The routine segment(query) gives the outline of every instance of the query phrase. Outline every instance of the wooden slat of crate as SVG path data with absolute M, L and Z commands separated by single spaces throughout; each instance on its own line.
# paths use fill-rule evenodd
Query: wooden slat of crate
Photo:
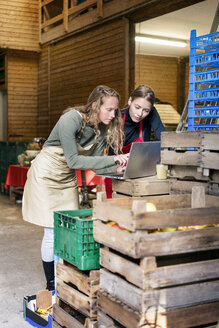
M 103 201 L 98 200 L 93 202 L 93 215 L 95 218 L 105 222 L 110 221 L 115 221 L 122 227 L 132 231 L 148 229 L 155 229 L 163 227 L 172 227 L 185 226 L 209 224 L 213 224 L 218 223 L 219 217 L 219 213 L 218 209 L 219 203 L 217 197 L 206 195 L 206 202 L 205 207 L 200 210 L 196 208 L 191 208 L 191 195 L 183 194 L 185 195 L 173 195 L 157 196 L 137 198 L 111 199 Z M 157 210 L 153 212 L 146 212 L 144 202 L 151 202 L 156 206 Z M 135 211 L 133 207 L 135 202 L 140 200 L 143 210 Z
M 215 169 L 215 170 L 219 170 L 219 152 L 203 151 L 201 155 L 201 162 L 200 166 L 204 168 Z
M 215 150 L 219 151 L 219 135 L 218 131 L 217 133 L 210 132 L 212 133 L 202 133 L 201 144 L 202 151 L 203 150 Z
M 180 151 L 164 149 L 165 150 L 161 150 L 161 163 L 167 165 L 176 165 L 195 166 L 200 166 L 201 162 L 201 155 L 199 151 L 191 150 L 184 151 Z
M 132 311 L 128 306 L 124 304 L 112 297 L 108 294 L 101 290 L 98 293 L 98 299 L 99 309 L 107 314 L 112 318 L 116 320 L 121 323 L 124 327 L 131 328 L 136 327 L 134 328 L 147 327 L 151 327 L 174 328 L 187 328 L 199 325 L 202 325 L 215 322 L 218 320 L 219 308 L 219 302 L 207 303 L 194 306 L 181 308 L 167 311 L 167 312 L 159 311 L 161 312 L 150 311 L 141 314 L 136 311 Z
M 173 178 L 171 179 L 169 179 L 170 189 L 170 193 L 171 195 L 175 194 L 188 193 L 192 193 L 192 188 L 195 186 L 202 186 L 205 188 L 205 192 L 207 195 L 209 187 L 209 186 L 208 182 L 193 181 L 185 180 L 181 180 Z
M 201 144 L 202 135 L 201 132 L 190 131 L 182 132 L 175 132 L 171 131 L 173 132 L 162 132 L 161 137 L 161 147 L 166 148 L 181 148 L 191 147 L 200 148 Z
M 77 287 L 79 291 L 81 291 L 87 295 L 92 298 L 95 298 L 99 287 L 99 277 L 100 275 L 99 270 L 90 270 L 88 274 L 89 275 L 85 275 L 83 271 L 82 271 L 70 264 L 66 262 L 64 263 L 57 263 L 56 266 L 56 277 L 67 283 L 71 283 Z
M 89 318 L 82 318 L 82 320 L 77 319 L 78 315 L 80 315 L 80 313 L 69 308 L 67 309 L 63 309 L 60 305 L 56 304 L 54 304 L 53 309 L 53 327 L 58 327 L 73 328 L 71 327 L 78 328 L 97 328 L 97 321 Z M 74 315 L 76 316 L 74 318 L 73 314 Z M 59 300 L 58 298 L 58 302 L 59 304 Z
M 203 174 L 203 170 L 197 167 L 193 166 L 174 165 L 172 165 L 168 167 L 169 171 L 169 177 L 171 178 L 188 179 L 193 180 L 193 179 L 201 181 L 207 181 L 209 180 L 209 176 L 204 176 Z
M 110 272 L 117 273 L 128 281 L 144 290 L 151 288 L 161 288 L 203 281 L 218 279 L 219 275 L 219 259 L 183 263 L 158 267 L 155 257 L 142 258 L 139 264 L 133 262 L 130 258 L 128 259 L 111 251 L 106 248 L 102 248 L 100 252 L 100 264 Z
M 158 195 L 165 194 L 169 194 L 169 181 L 167 180 L 158 180 L 156 176 L 151 176 L 153 177 L 147 177 L 136 179 L 128 179 L 123 181 L 114 179 L 112 181 L 112 187 L 113 191 L 123 194 L 139 197 L 138 196 Z
M 106 293 L 119 300 L 135 311 L 142 313 L 146 313 L 153 308 L 155 309 L 159 308 L 165 311 L 175 308 L 186 307 L 219 300 L 219 285 L 218 280 L 206 282 L 199 282 L 192 284 L 170 287 L 172 288 L 153 289 L 143 290 L 131 284 L 117 275 L 110 272 L 105 269 L 101 269 L 100 278 L 100 289 L 105 291 Z
M 97 303 L 96 299 L 92 299 L 80 292 L 66 284 L 62 281 L 58 280 L 57 283 L 57 296 L 65 302 L 67 303 L 85 315 L 92 318 L 95 318 L 97 313 Z
M 121 325 L 118 325 L 113 318 L 112 318 L 102 311 L 98 310 L 98 314 L 97 319 L 99 327 L 108 328 L 121 328 Z
M 170 232 L 152 233 L 148 234 L 147 231 L 139 231 L 131 233 L 112 227 L 98 220 L 94 221 L 94 239 L 98 242 L 129 256 L 135 258 L 139 258 L 151 256 L 159 256 L 175 254 L 179 254 L 203 250 L 217 249 L 219 246 L 218 233 L 219 235 L 219 227 L 208 228 L 195 230 L 176 231 Z M 206 209 L 201 209 L 200 211 Z

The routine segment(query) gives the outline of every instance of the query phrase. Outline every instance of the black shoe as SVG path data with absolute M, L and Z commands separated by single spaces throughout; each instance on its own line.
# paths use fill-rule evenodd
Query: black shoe
M 47 284 L 46 287 L 47 290 L 51 291 L 55 289 L 54 278 L 54 261 L 48 262 L 42 261 Z

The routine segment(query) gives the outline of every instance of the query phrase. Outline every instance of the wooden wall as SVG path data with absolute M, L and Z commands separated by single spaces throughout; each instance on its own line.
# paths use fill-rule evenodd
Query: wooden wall
M 0 0 L 0 48 L 5 48 L 25 50 L 36 51 L 40 51 L 39 42 L 39 0 Z
M 99 84 L 104 84 L 114 88 L 121 94 L 121 107 L 127 101 L 128 95 L 128 81 L 129 49 L 128 32 L 129 28 L 127 19 L 119 19 L 76 35 L 67 38 L 59 42 L 42 47 L 39 64 L 39 135 L 47 137 L 63 110 L 69 106 L 81 104 L 85 103 L 91 91 Z
M 156 98 L 158 98 L 163 102 L 169 102 L 177 111 L 177 89 L 178 83 L 177 79 L 178 73 L 178 59 L 173 57 L 150 56 L 144 55 L 136 55 L 135 70 L 135 85 L 136 87 L 141 84 L 144 84 L 149 86 L 154 90 Z
M 38 136 L 37 126 L 38 108 L 38 54 L 26 52 L 10 51 L 7 55 L 7 73 L 8 111 L 8 140 L 30 140 L 34 137 Z

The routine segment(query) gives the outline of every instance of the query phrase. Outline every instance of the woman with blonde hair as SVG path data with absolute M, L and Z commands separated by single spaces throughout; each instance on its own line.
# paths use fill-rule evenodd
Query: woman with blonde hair
M 28 172 L 27 179 L 24 189 L 22 208 L 23 218 L 27 221 L 44 227 L 44 235 L 41 247 L 41 255 L 45 274 L 47 282 L 47 289 L 51 290 L 54 289 L 54 243 L 53 220 L 53 212 L 60 210 L 71 210 L 78 209 L 78 201 L 77 182 L 75 170 L 92 170 L 98 173 L 121 173 L 127 161 L 127 155 L 120 155 L 122 148 L 123 135 L 122 122 L 119 106 L 119 94 L 114 90 L 106 86 L 100 85 L 93 90 L 89 97 L 86 105 L 76 108 L 68 108 L 60 118 L 51 132 L 41 151 L 34 160 Z M 115 155 L 109 156 L 104 156 L 104 150 L 113 149 Z

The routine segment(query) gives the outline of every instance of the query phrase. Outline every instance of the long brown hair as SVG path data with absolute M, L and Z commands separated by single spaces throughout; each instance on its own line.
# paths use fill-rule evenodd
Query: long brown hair
M 82 115 L 82 129 L 81 127 L 80 135 L 82 134 L 84 129 L 86 125 L 91 125 L 91 117 L 92 119 L 92 125 L 94 126 L 95 136 L 95 140 L 100 135 L 99 124 L 99 114 L 101 105 L 105 102 L 105 97 L 116 97 L 119 102 L 120 98 L 118 93 L 113 89 L 107 86 L 103 85 L 99 85 L 92 91 L 88 98 L 86 105 L 82 106 L 72 107 L 67 108 L 63 113 L 64 113 L 72 109 L 78 110 Z M 120 109 L 118 108 L 115 113 L 115 117 L 113 119 L 107 127 L 106 142 L 106 148 L 107 154 L 110 147 L 112 148 L 115 154 L 121 153 L 123 144 L 124 137 L 123 126 Z M 96 108 L 92 109 L 92 106 L 93 102 Z

